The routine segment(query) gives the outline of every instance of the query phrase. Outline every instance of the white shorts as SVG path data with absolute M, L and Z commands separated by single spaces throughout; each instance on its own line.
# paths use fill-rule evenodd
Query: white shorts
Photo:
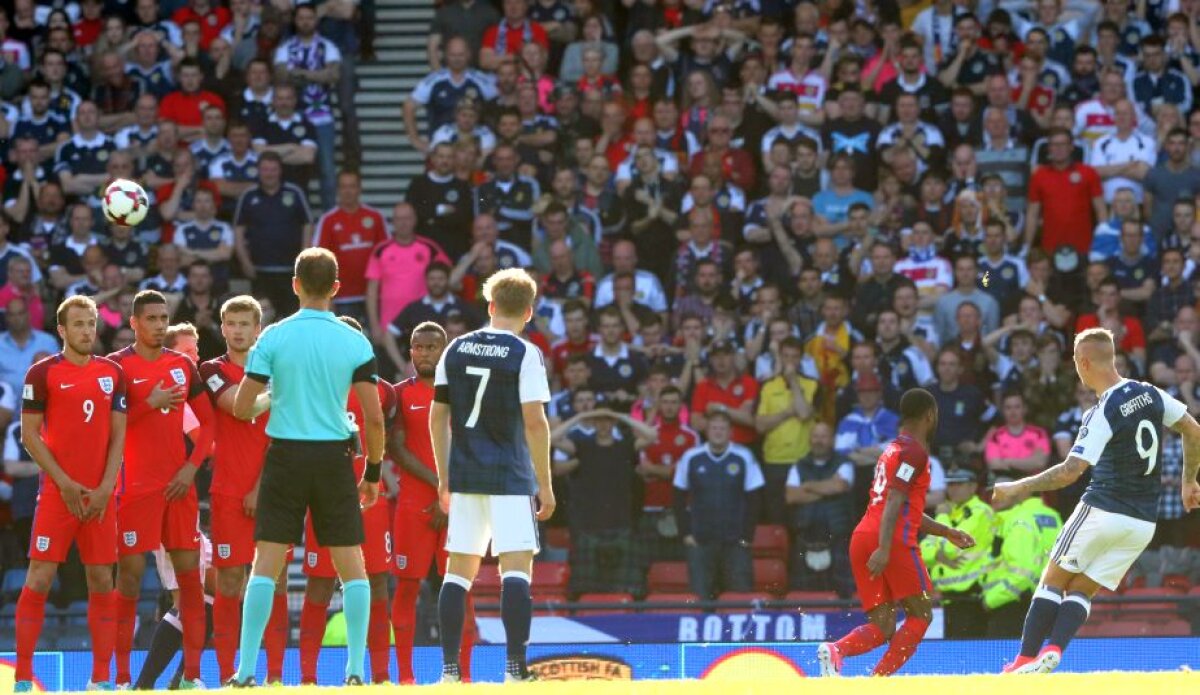
M 1146 548 L 1155 534 L 1156 523 L 1098 509 L 1081 502 L 1064 525 L 1051 554 L 1052 561 L 1064 570 L 1074 574 L 1081 573 L 1109 590 L 1115 590 L 1129 569 Z
M 487 552 L 490 541 L 494 557 L 509 552 L 533 551 L 536 555 L 539 548 L 533 497 L 522 495 L 492 495 L 452 493 L 451 497 L 445 549 L 449 552 L 483 557 Z

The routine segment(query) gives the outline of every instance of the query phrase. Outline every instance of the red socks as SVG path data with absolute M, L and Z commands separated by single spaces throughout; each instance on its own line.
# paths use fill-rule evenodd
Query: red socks
M 213 644 L 217 659 L 221 683 L 227 682 L 235 674 L 235 656 L 239 645 L 241 620 L 241 600 L 239 596 L 228 597 L 223 595 L 218 591 L 214 598 L 213 611 Z
M 900 669 L 915 652 L 929 626 L 928 622 L 917 618 L 907 617 L 904 623 L 896 632 L 890 641 L 889 647 L 872 673 L 877 676 L 886 676 L 891 675 Z
M 283 665 L 289 630 L 289 617 L 286 593 L 276 592 L 274 597 L 270 619 L 265 634 L 264 644 L 267 658 L 267 683 L 282 681 Z
M 318 658 L 325 631 L 328 606 L 313 603 L 306 595 L 300 617 L 300 642 L 299 646 L 301 673 L 301 684 L 315 684 Z
M 387 599 L 372 601 L 370 607 L 370 615 L 367 639 L 367 643 L 371 666 L 372 678 L 374 683 L 387 683 L 390 678 L 389 672 L 391 629 L 388 613 Z
M 412 661 L 414 641 L 416 604 L 420 589 L 420 581 L 402 578 L 398 580 L 392 607 L 392 626 L 394 630 L 395 650 L 398 667 L 399 681 L 401 685 L 413 684 L 415 680 Z
M 179 590 L 179 613 L 183 636 L 184 672 L 183 677 L 188 680 L 199 680 L 200 674 L 201 658 L 206 641 L 206 617 L 204 593 L 198 568 L 176 573 Z
M 102 683 L 110 680 L 110 666 L 116 639 L 116 598 L 114 590 L 106 592 L 89 594 L 87 621 L 92 642 L 93 662 L 92 683 Z
M 834 644 L 840 654 L 844 657 L 851 657 L 866 653 L 887 642 L 887 638 L 879 627 L 872 623 L 866 623 L 853 630 Z
M 32 661 L 43 625 L 47 593 L 36 592 L 27 586 L 22 589 L 19 596 L 16 609 L 16 640 L 17 662 L 14 681 L 31 681 L 33 677 Z
M 137 597 L 128 597 L 116 591 L 116 612 L 117 618 L 115 651 L 116 659 L 116 684 L 127 684 L 132 682 L 130 666 L 130 657 L 136 624 L 137 616 Z
M 468 592 L 466 598 L 463 632 L 460 645 L 459 662 L 460 675 L 462 682 L 466 683 L 470 682 L 471 664 L 471 654 L 477 636 L 476 621 L 472 595 Z

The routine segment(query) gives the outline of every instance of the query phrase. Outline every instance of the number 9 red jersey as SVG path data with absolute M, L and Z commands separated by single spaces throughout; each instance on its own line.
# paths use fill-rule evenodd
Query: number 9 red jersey
M 115 362 L 102 357 L 93 357 L 83 366 L 76 365 L 59 353 L 37 362 L 28 369 L 22 395 L 24 412 L 44 414 L 41 437 L 59 464 L 71 479 L 89 489 L 97 487 L 103 478 L 111 433 L 111 415 L 113 411 L 125 412 L 126 385 L 124 372 Z M 43 485 L 54 487 L 54 481 L 44 476 Z
M 930 483 L 929 460 L 928 453 L 922 445 L 910 436 L 902 434 L 888 445 L 878 460 L 871 489 L 869 505 L 855 532 L 870 532 L 878 534 L 887 497 L 887 491 L 894 490 L 907 496 L 907 500 L 901 510 L 893 543 L 911 547 L 917 547 L 917 533 L 923 519 L 926 497 Z

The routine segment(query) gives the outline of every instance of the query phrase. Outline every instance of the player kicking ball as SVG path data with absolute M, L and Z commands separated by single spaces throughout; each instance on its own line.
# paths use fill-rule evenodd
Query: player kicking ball
M 438 481 L 429 430 L 430 407 L 434 397 L 434 380 L 436 369 L 447 343 L 446 332 L 438 323 L 424 322 L 414 328 L 409 341 L 412 364 L 416 375 L 395 385 L 397 411 L 390 443 L 392 458 L 399 468 L 399 490 L 393 527 L 394 560 L 393 572 L 398 579 L 391 612 L 400 684 L 414 684 L 413 659 L 414 635 L 416 627 L 416 608 L 421 582 L 429 573 L 431 565 L 444 577 L 448 557 L 445 550 L 447 516 L 439 507 L 437 491 Z M 463 630 L 458 659 L 461 681 L 469 681 L 471 652 L 475 639 L 475 619 L 472 600 L 467 594 Z
M 34 516 L 26 582 L 17 602 L 15 632 L 17 657 L 13 692 L 33 691 L 32 661 L 43 624 L 46 601 L 59 565 L 66 560 L 70 547 L 75 543 L 85 570 L 89 595 L 87 617 L 93 655 L 93 667 L 87 690 L 114 690 L 109 670 L 114 646 L 116 613 L 112 568 L 117 559 L 117 517 L 112 500 L 124 447 L 126 425 L 125 376 L 119 366 L 108 359 L 91 356 L 97 334 L 97 308 L 91 297 L 77 296 L 66 299 L 57 309 L 58 334 L 64 345 L 63 351 L 36 363 L 28 369 L 23 390 L 21 422 L 22 443 L 42 471 L 42 483 Z
M 937 428 L 937 403 L 927 390 L 916 388 L 904 393 L 900 401 L 901 433 L 885 450 L 877 462 L 868 509 L 854 531 L 850 545 L 851 564 L 860 599 L 868 621 L 836 642 L 822 644 L 817 648 L 821 675 L 839 676 L 844 658 L 863 654 L 888 642 L 889 647 L 873 671 L 873 675 L 888 676 L 899 670 L 915 652 L 931 622 L 930 577 L 918 553 L 917 534 L 931 534 L 945 538 L 959 548 L 971 548 L 975 540 L 965 532 L 942 525 L 923 513 L 930 480 L 928 442 Z M 897 608 L 903 608 L 906 618 L 901 627 L 896 629 Z
M 1074 359 L 1081 382 L 1098 395 L 1098 402 L 1084 416 L 1075 442 L 1066 460 L 1037 475 L 996 486 L 992 499 L 998 504 L 1023 495 L 1061 489 L 1077 480 L 1091 465 L 1092 477 L 1079 505 L 1063 527 L 1027 613 L 1018 657 L 1004 668 L 1005 673 L 1051 673 L 1061 662 L 1065 648 L 1089 617 L 1091 601 L 1101 586 L 1114 591 L 1134 561 L 1140 556 L 1155 534 L 1161 484 L 1161 431 L 1165 425 L 1183 436 L 1184 462 L 1181 494 L 1185 511 L 1200 508 L 1200 483 L 1196 482 L 1200 464 L 1200 427 L 1183 404 L 1154 385 L 1122 378 L 1116 369 L 1114 338 L 1108 329 L 1092 328 L 1075 336 Z
M 483 292 L 491 319 L 489 326 L 456 338 L 444 351 L 436 369 L 430 427 L 441 509 L 449 515 L 446 548 L 450 555 L 438 605 L 443 658 L 443 682 L 460 682 L 459 652 L 467 596 L 489 542 L 498 558 L 501 575 L 501 615 L 507 641 L 506 682 L 535 680 L 525 661 L 533 610 L 530 590 L 533 556 L 538 550 L 537 521 L 550 518 L 555 506 L 550 473 L 550 431 L 543 407 L 550 397 L 545 365 L 539 349 L 518 336 L 530 319 L 537 290 L 536 281 L 522 269 L 508 269 L 493 274 L 484 284 Z

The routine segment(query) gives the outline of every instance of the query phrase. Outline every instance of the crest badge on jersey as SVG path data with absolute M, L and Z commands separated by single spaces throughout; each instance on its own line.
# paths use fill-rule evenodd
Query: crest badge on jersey
M 318 562 L 318 554 L 315 552 L 310 552 L 306 554 L 307 563 L 309 567 L 316 567 Z
M 741 469 L 740 464 L 736 463 L 731 463 L 726 466 L 726 471 L 728 475 L 733 476 L 738 475 Z
M 105 394 L 112 394 L 114 387 L 114 381 L 112 377 L 99 377 L 97 381 L 100 388 Z
M 126 547 L 134 547 L 137 543 L 137 531 L 128 531 L 123 533 L 123 541 Z
M 406 555 L 396 555 L 395 560 L 396 566 L 398 570 L 404 570 L 407 568 L 408 560 Z
M 224 559 L 228 559 L 231 554 L 231 546 L 228 544 L 217 544 L 217 553 L 219 558 Z
M 181 368 L 171 368 L 170 374 L 175 383 L 179 385 L 183 385 L 187 382 L 185 371 Z
M 36 549 L 40 552 L 47 552 L 49 549 L 51 543 L 51 539 L 46 536 L 40 536 L 40 535 L 36 537 Z

